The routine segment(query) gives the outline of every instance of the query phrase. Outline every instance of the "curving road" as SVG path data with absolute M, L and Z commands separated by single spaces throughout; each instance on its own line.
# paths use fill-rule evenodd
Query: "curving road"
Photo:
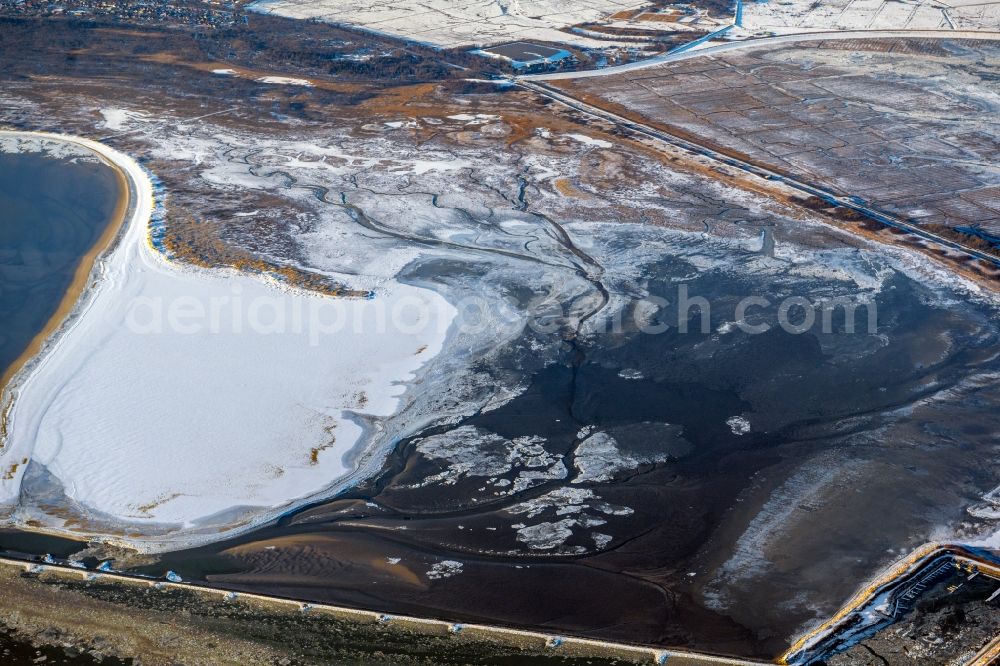
M 730 51 L 765 47 L 796 42 L 860 39 L 891 39 L 896 38 L 977 40 L 1000 41 L 1000 31 L 898 30 L 857 30 L 853 31 L 820 31 L 789 34 L 769 37 L 745 39 L 695 49 L 708 41 L 688 44 L 683 47 L 641 61 L 594 70 L 528 75 L 518 77 L 517 81 L 544 81 L 585 78 L 615 75 L 697 57 L 716 55 Z M 735 26 L 728 27 L 709 36 L 717 36 Z

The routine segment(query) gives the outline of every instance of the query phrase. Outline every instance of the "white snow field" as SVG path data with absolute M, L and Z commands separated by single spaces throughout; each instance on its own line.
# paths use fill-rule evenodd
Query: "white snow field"
M 607 43 L 561 31 L 564 27 L 584 22 L 603 21 L 619 11 L 638 8 L 646 4 L 640 0 L 458 0 L 373 0 L 259 0 L 249 5 L 252 10 L 300 19 L 320 19 L 327 22 L 351 25 L 441 47 L 482 46 L 517 40 L 536 40 L 576 44 L 582 46 L 601 46 Z
M 125 541 L 143 550 L 163 549 L 168 539 L 177 547 L 192 533 L 211 540 L 237 522 L 243 527 L 324 489 L 353 471 L 364 441 L 366 417 L 391 416 L 418 369 L 441 350 L 456 310 L 433 291 L 388 281 L 372 300 L 334 298 L 285 288 L 274 282 L 229 270 L 192 268 L 167 261 L 148 241 L 148 225 L 153 209 L 153 185 L 134 160 L 94 141 L 50 136 L 46 137 L 88 147 L 123 170 L 132 184 L 134 203 L 122 240 L 95 268 L 92 283 L 61 333 L 12 386 L 15 398 L 9 414 L 7 443 L 0 454 L 0 468 L 9 472 L 0 482 L 0 501 L 23 520 L 26 507 L 16 507 L 23 484 L 33 484 L 33 496 L 51 497 L 86 519 L 71 524 L 47 512 L 30 513 L 48 530 L 81 534 L 114 534 L 107 526 L 129 526 Z
M 770 34 L 785 34 L 809 31 L 860 30 L 917 30 L 997 31 L 1000 27 L 1000 0 L 826 0 L 820 3 L 809 0 L 757 0 L 743 3 L 742 34 L 756 36 Z

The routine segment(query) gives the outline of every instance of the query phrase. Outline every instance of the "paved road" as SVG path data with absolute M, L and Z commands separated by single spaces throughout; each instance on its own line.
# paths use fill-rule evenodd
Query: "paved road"
M 941 39 L 980 40 L 996 41 L 1000 39 L 1000 32 L 957 31 L 941 30 L 920 31 L 904 30 L 859 30 L 855 31 L 823 31 L 799 33 L 769 37 L 745 39 L 707 46 L 692 43 L 678 49 L 636 62 L 594 70 L 528 75 L 519 78 L 524 81 L 542 81 L 585 78 L 615 75 L 687 59 L 724 53 L 729 51 L 765 47 L 796 42 L 857 39 L 928 38 Z
M 660 129 L 624 117 L 576 98 L 537 79 L 523 77 L 514 80 L 516 85 L 558 102 L 580 112 L 612 123 L 619 127 L 651 138 L 694 155 L 702 156 L 769 181 L 778 182 L 832 204 L 856 211 L 867 218 L 904 231 L 996 266 L 1000 268 L 1000 258 L 941 236 L 920 227 L 895 214 L 880 210 L 873 205 L 855 196 L 839 194 L 820 184 L 814 184 L 723 153 Z

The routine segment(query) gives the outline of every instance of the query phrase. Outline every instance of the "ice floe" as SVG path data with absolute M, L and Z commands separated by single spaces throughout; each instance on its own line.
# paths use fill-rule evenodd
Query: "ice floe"
M 443 560 L 432 565 L 431 569 L 426 573 L 426 577 L 431 580 L 439 580 L 449 578 L 462 573 L 463 567 L 463 563 L 453 560 Z
M 548 452 L 544 447 L 545 439 L 537 436 L 525 436 L 511 439 L 471 426 L 463 426 L 444 433 L 427 437 L 418 441 L 416 448 L 424 458 L 446 464 L 444 471 L 430 475 L 413 487 L 422 487 L 434 484 L 452 485 L 465 478 L 476 477 L 488 477 L 497 488 L 504 488 L 499 494 L 518 493 L 545 481 L 566 478 L 568 473 L 560 456 Z M 517 471 L 514 480 L 498 477 Z
M 561 487 L 540 496 L 515 504 L 505 510 L 512 515 L 533 519 L 548 513 L 553 519 L 535 522 L 531 524 L 517 523 L 511 526 L 517 533 L 517 539 L 531 550 L 550 551 L 558 548 L 561 553 L 584 553 L 589 548 L 581 545 L 565 546 L 566 542 L 580 530 L 582 534 L 587 534 L 587 530 L 607 523 L 606 516 L 628 516 L 634 512 L 631 508 L 609 504 L 603 501 L 591 489 Z M 611 540 L 607 535 L 594 533 L 590 539 L 601 549 Z
M 726 423 L 729 427 L 734 435 L 738 436 L 742 436 L 750 432 L 751 428 L 750 422 L 745 418 L 741 416 L 733 416 L 726 420 Z
M 310 80 L 300 78 L 277 76 L 265 76 L 257 79 L 258 82 L 269 84 L 288 85 L 308 87 L 312 87 L 314 85 Z
M 386 281 L 375 300 L 340 299 L 297 290 L 232 270 L 183 267 L 168 261 L 146 241 L 152 206 L 152 186 L 145 172 L 130 158 L 94 142 L 67 138 L 66 143 L 98 153 L 125 170 L 135 189 L 135 206 L 121 242 L 96 266 L 97 284 L 86 293 L 64 329 L 17 385 L 3 460 L 29 460 L 0 483 L 0 502 L 10 507 L 36 493 L 61 494 L 84 514 L 78 519 L 107 531 L 114 525 L 142 523 L 151 535 L 136 546 L 146 549 L 218 536 L 236 520 L 246 526 L 295 501 L 323 491 L 355 469 L 370 421 L 394 414 L 410 380 L 442 347 L 454 310 L 440 295 L 426 289 Z M 50 530 L 87 531 L 21 506 Z

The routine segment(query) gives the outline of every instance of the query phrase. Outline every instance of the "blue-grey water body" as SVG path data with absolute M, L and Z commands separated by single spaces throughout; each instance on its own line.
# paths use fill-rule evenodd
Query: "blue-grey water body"
M 138 570 L 156 577 L 173 570 L 183 577 L 233 589 L 410 614 L 529 627 L 549 631 L 773 659 L 808 625 L 831 615 L 866 580 L 898 556 L 930 540 L 978 533 L 966 509 L 1000 481 L 996 473 L 997 435 L 1000 431 L 1000 317 L 996 308 L 875 251 L 832 247 L 819 252 L 781 239 L 758 250 L 721 239 L 647 228 L 608 225 L 586 240 L 609 291 L 623 301 L 622 325 L 575 337 L 531 329 L 476 371 L 519 387 L 508 400 L 399 442 L 378 475 L 344 492 L 232 540 L 168 554 Z M 776 325 L 780 308 L 755 305 L 752 320 L 770 327 L 755 334 L 736 326 L 738 305 L 755 296 L 773 305 L 796 298 L 807 304 L 857 296 L 871 301 L 878 316 L 869 324 L 866 307 L 850 330 L 841 311 L 830 324 L 793 332 Z M 444 257 L 413 265 L 405 277 L 459 288 L 483 283 L 486 268 L 479 262 Z M 84 544 L 0 531 L 0 550 L 68 557 Z M 680 287 L 707 306 L 682 313 Z M 511 288 L 511 301 L 530 303 L 534 290 Z
M 27 347 L 56 311 L 70 284 L 82 258 L 95 245 L 113 215 L 119 191 L 116 176 L 110 168 L 97 162 L 55 158 L 39 153 L 0 153 L 0 324 L 0 372 L 9 367 Z
M 795 334 L 775 325 L 775 310 L 753 309 L 770 329 L 753 335 L 731 325 L 740 300 L 763 295 L 773 304 L 795 294 L 820 299 L 851 295 L 858 287 L 823 270 L 766 272 L 747 250 L 715 249 L 706 241 L 686 246 L 679 241 L 660 258 L 636 269 L 648 293 L 669 303 L 649 323 L 675 322 L 661 333 L 615 330 L 565 342 L 553 363 L 538 362 L 538 340 L 531 334 L 483 370 L 523 377 L 523 391 L 507 403 L 401 442 L 377 478 L 233 541 L 169 555 L 145 572 L 159 576 L 164 569 L 229 587 L 398 612 L 529 626 L 533 628 L 772 659 L 809 623 L 829 616 L 866 580 L 896 557 L 969 521 L 966 508 L 995 484 L 1000 329 L 995 308 L 941 290 L 868 256 L 840 254 L 841 259 L 879 268 L 882 285 L 870 289 L 877 316 L 870 330 L 863 313 L 853 334 L 839 313 L 828 331 L 819 326 Z M 711 306 L 703 332 L 698 309 L 689 314 L 689 332 L 681 333 L 677 279 Z M 635 239 L 612 231 L 589 249 L 603 261 Z M 462 279 L 458 263 L 428 262 L 420 273 L 441 281 Z

